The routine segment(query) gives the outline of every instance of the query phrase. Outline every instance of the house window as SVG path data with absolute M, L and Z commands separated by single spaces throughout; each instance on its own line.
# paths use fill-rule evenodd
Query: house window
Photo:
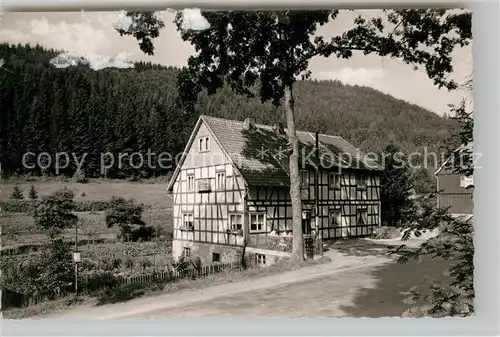
M 216 263 L 220 262 L 220 254 L 218 253 L 212 253 L 212 262 Z
M 310 184 L 313 184 L 313 186 L 316 182 L 316 172 L 315 172 L 310 175 L 310 179 L 308 180 L 310 180 Z
M 193 214 L 191 213 L 187 213 L 183 214 L 183 227 L 186 228 L 192 228 L 193 226 Z
M 242 230 L 243 226 L 243 216 L 240 214 L 232 214 L 229 216 L 230 224 L 229 223 L 231 231 L 232 230 Z
M 252 213 L 254 214 L 250 214 L 249 219 L 250 217 L 250 232 L 255 232 L 264 231 L 266 227 L 265 225 L 266 219 L 266 214 L 264 213 Z
M 266 255 L 262 254 L 256 254 L 255 256 L 256 264 L 258 264 L 265 265 L 266 263 Z
M 300 173 L 300 185 L 302 189 L 307 189 L 309 186 L 309 178 L 308 171 L 306 170 L 301 170 Z
M 364 174 L 359 174 L 357 178 L 357 187 L 360 189 L 366 189 L 367 185 L 367 176 Z
M 220 190 L 225 188 L 225 173 L 223 172 L 217 172 L 216 175 L 216 189 Z
M 210 141 L 209 137 L 201 137 L 203 138 L 199 138 L 199 152 L 202 152 L 209 151 Z
M 184 258 L 190 258 L 191 256 L 191 249 L 187 247 L 184 247 L 183 250 L 183 254 Z
M 330 172 L 329 175 L 329 187 L 331 190 L 340 189 L 341 175 L 338 173 L 334 172 Z
M 205 137 L 205 149 L 203 150 L 208 151 L 209 151 L 209 147 L 210 143 L 209 137 Z
M 357 212 L 357 225 L 365 225 L 368 223 L 368 219 L 367 210 L 365 209 L 358 209 Z
M 188 187 L 188 191 L 194 191 L 195 186 L 194 181 L 194 175 L 188 175 L 187 178 Z
M 341 210 L 339 209 L 329 210 L 329 219 L 330 227 L 337 227 L 341 225 Z

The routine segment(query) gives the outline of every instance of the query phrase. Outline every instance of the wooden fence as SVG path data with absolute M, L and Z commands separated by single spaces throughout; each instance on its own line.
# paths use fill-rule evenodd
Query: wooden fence
M 112 289 L 135 284 L 146 284 L 174 282 L 180 279 L 194 279 L 199 278 L 229 270 L 241 269 L 241 262 L 232 262 L 230 263 L 223 263 L 207 266 L 203 266 L 198 269 L 191 267 L 182 272 L 176 271 L 167 271 L 136 275 L 131 277 L 113 276 L 96 279 L 92 279 L 82 278 L 79 282 L 79 292 L 86 294 L 91 294 L 101 290 Z M 74 290 L 72 286 L 65 289 L 61 289 L 52 295 L 32 295 L 19 293 L 5 289 L 2 292 L 2 309 L 28 307 L 52 299 L 59 298 L 70 295 Z

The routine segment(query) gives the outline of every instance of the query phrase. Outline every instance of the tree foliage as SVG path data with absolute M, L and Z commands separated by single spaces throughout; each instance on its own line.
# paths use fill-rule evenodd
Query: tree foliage
M 13 189 L 11 194 L 10 198 L 14 200 L 23 200 L 24 198 L 24 196 L 21 190 L 17 184 L 16 184 Z
M 413 305 L 409 312 L 412 316 L 432 316 L 436 317 L 455 316 L 463 317 L 471 315 L 474 311 L 474 249 L 473 240 L 474 230 L 472 218 L 455 217 L 449 214 L 447 209 L 436 209 L 434 200 L 428 197 L 427 202 L 422 203 L 424 211 L 419 214 L 419 218 L 415 220 L 415 225 L 408 229 L 402 239 L 407 239 L 413 233 L 418 236 L 428 230 L 439 229 L 440 233 L 435 237 L 425 241 L 417 251 L 407 249 L 404 245 L 395 250 L 400 254 L 400 262 L 405 262 L 411 258 L 418 258 L 424 255 L 449 260 L 455 263 L 447 270 L 451 280 L 450 284 L 433 284 L 429 292 L 418 292 L 413 289 L 409 292 L 408 302 Z M 473 155 L 472 149 L 465 146 L 473 142 L 473 122 L 472 111 L 467 112 L 466 99 L 458 106 L 452 106 L 452 111 L 461 124 L 463 129 L 457 134 L 464 146 L 449 148 L 450 160 L 446 165 L 456 174 L 467 175 L 473 174 L 474 170 Z M 473 90 L 469 81 L 468 94 Z
M 46 197 L 43 197 L 34 210 L 34 221 L 35 225 L 47 231 L 48 231 L 49 236 L 53 237 L 60 233 L 62 229 L 74 227 L 77 223 L 78 217 L 73 213 L 75 209 L 74 196 L 73 192 L 69 189 L 63 188 Z
M 60 239 L 55 239 L 49 245 L 43 246 L 40 254 L 27 254 L 21 263 L 16 260 L 14 256 L 8 256 L 2 257 L 1 263 L 1 269 L 9 271 L 1 274 L 0 284 L 3 289 L 7 288 L 23 294 L 40 295 L 47 296 L 53 298 L 67 290 L 71 287 L 74 281 L 72 255 L 69 244 L 64 242 Z
M 28 197 L 32 200 L 34 200 L 38 199 L 38 193 L 35 187 L 33 186 L 35 185 L 31 185 Z
M 46 261 L 40 274 L 40 285 L 44 293 L 49 293 L 59 289 L 66 289 L 74 283 L 74 276 L 73 271 L 74 267 L 72 257 L 72 252 L 69 243 L 63 242 L 62 239 L 57 239 L 49 245 L 45 255 Z
M 468 10 L 446 9 L 399 9 L 397 10 L 384 10 L 384 15 L 368 20 L 359 15 L 355 20 L 356 28 L 343 33 L 340 46 L 346 50 L 359 50 L 366 54 L 375 54 L 397 58 L 417 68 L 423 69 L 431 80 L 440 88 L 457 89 L 457 83 L 448 76 L 453 72 L 452 53 L 457 46 L 464 47 L 472 42 L 472 12 Z
M 381 155 L 384 170 L 381 176 L 381 182 L 380 195 L 381 203 L 381 220 L 383 225 L 390 226 L 399 226 L 406 223 L 412 218 L 415 207 L 414 194 L 414 186 L 412 176 L 412 171 L 408 164 L 406 156 L 393 144 L 389 144 L 383 151 Z
M 415 194 L 419 195 L 435 193 L 437 188 L 435 176 L 434 177 L 434 172 L 430 172 L 426 167 L 420 167 L 413 170 L 412 174 L 412 178 L 414 182 Z
M 133 200 L 128 200 L 121 198 L 113 197 L 110 202 L 109 208 L 106 212 L 106 223 L 108 227 L 118 226 L 121 232 L 121 236 L 124 240 L 129 241 L 134 238 L 134 234 L 137 233 L 142 234 L 141 232 L 145 230 L 146 225 L 142 218 L 143 206 L 135 203 Z

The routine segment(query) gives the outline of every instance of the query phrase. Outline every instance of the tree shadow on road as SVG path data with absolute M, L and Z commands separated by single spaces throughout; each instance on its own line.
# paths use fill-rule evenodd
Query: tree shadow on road
M 391 250 L 396 247 L 389 247 L 385 245 L 361 239 L 346 239 L 344 240 L 338 240 L 328 243 L 324 249 L 324 252 L 331 250 L 335 250 L 343 254 L 360 257 L 369 256 L 375 256 L 388 257 Z
M 124 302 L 143 296 L 147 292 L 152 288 L 143 284 L 131 284 L 125 286 L 114 288 L 108 289 L 104 291 L 98 299 L 96 306 L 98 306 L 115 303 Z
M 446 269 L 454 262 L 449 261 L 433 259 L 425 257 L 420 260 L 411 260 L 405 264 L 391 263 L 377 267 L 370 272 L 370 276 L 376 280 L 373 287 L 361 289 L 356 295 L 352 305 L 340 307 L 348 317 L 368 317 L 372 318 L 389 317 L 401 317 L 410 306 L 404 303 L 405 295 L 401 292 L 408 292 L 413 286 L 419 291 L 427 291 L 433 283 L 439 283 L 443 284 L 449 282 L 449 278 L 445 274 Z

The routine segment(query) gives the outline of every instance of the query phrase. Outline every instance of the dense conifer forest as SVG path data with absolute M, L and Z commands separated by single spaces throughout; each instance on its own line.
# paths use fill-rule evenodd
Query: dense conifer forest
M 84 168 L 85 174 L 90 177 L 128 178 L 135 175 L 148 177 L 166 174 L 172 169 L 157 166 L 157 154 L 168 151 L 173 156 L 182 152 L 199 113 L 240 120 L 251 115 L 258 123 L 272 124 L 278 121 L 284 122 L 282 111 L 267 103 L 263 104 L 257 99 L 250 99 L 236 95 L 227 88 L 212 96 L 203 93 L 199 98 L 195 115 L 183 113 L 176 102 L 176 79 L 179 69 L 146 63 L 136 63 L 134 69 L 107 69 L 95 71 L 83 66 L 56 69 L 48 61 L 59 52 L 37 46 L 0 44 L 0 57 L 5 63 L 0 72 L 0 163 L 4 175 L 55 173 L 53 161 L 50 166 L 45 155 L 37 166 L 38 154 L 45 152 L 51 155 L 53 160 L 56 153 L 65 152 L 71 156 L 68 165 L 59 169 L 59 174 L 74 175 L 76 159 L 80 160 L 86 152 Z M 366 87 L 344 85 L 338 81 L 302 81 L 296 85 L 297 128 L 342 136 L 365 151 L 381 151 L 389 142 L 395 142 L 404 152 L 422 151 L 425 145 L 429 151 L 438 150 L 457 129 L 455 121 L 441 117 L 427 110 Z M 115 165 L 105 172 L 101 170 L 101 153 L 141 153 L 146 161 L 149 150 L 152 165 L 144 165 L 139 169 L 132 168 L 127 158 L 123 158 L 121 167 Z M 23 155 L 29 152 L 35 154 L 26 157 L 26 164 L 35 168 L 23 168 Z M 39 166 L 48 167 L 44 172 Z

